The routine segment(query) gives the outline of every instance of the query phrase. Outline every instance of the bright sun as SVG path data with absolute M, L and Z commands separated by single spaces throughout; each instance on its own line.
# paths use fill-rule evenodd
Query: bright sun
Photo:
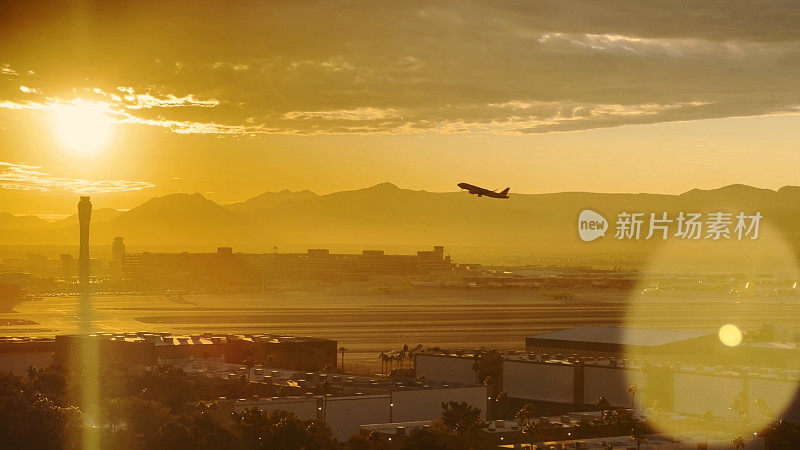
M 53 121 L 54 130 L 59 139 L 69 148 L 81 154 L 87 155 L 97 153 L 110 139 L 114 126 L 114 120 L 107 115 L 107 107 L 101 104 L 79 100 L 73 104 L 60 107 L 54 112 Z

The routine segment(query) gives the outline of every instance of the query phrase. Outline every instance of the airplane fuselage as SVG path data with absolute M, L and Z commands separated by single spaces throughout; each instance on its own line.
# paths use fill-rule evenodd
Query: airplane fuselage
M 498 192 L 483 188 L 467 183 L 461 182 L 457 186 L 462 189 L 468 191 L 469 194 L 476 195 L 479 197 L 485 196 L 488 197 L 505 199 L 509 198 L 508 195 L 509 187 L 500 192 Z

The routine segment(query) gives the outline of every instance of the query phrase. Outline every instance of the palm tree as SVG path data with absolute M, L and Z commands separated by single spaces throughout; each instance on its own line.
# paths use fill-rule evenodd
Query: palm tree
M 385 377 L 385 370 L 388 360 L 388 355 L 384 352 L 379 353 L 379 357 L 381 361 L 381 375 Z
M 245 356 L 242 362 L 247 368 L 247 375 L 248 381 L 251 377 L 252 373 L 252 368 L 256 363 L 253 348 L 249 348 L 245 351 L 244 356 Z
M 633 384 L 634 385 L 631 385 L 626 388 L 626 392 L 630 394 L 632 399 L 632 408 L 635 408 L 635 399 L 638 392 L 638 388 L 637 385 Z
M 338 348 L 341 355 L 341 372 L 344 373 L 345 373 L 344 364 L 344 357 L 345 353 L 349 351 L 348 349 L 342 346 Z
M 480 355 L 476 353 L 473 357 L 474 359 L 473 366 L 472 364 L 472 369 L 475 373 L 475 385 L 479 384 L 479 372 L 481 367 L 480 366 Z
M 409 351 L 409 356 L 410 360 L 413 365 L 414 369 L 416 366 L 416 361 L 414 357 L 415 355 L 421 351 L 423 347 L 422 344 L 419 344 L 413 348 Z

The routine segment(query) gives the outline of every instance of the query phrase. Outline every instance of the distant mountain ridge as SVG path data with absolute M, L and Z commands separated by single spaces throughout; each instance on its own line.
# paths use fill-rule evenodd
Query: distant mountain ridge
M 229 245 L 241 248 L 268 248 L 281 243 L 326 245 L 343 244 L 367 246 L 397 245 L 426 247 L 435 245 L 538 249 L 553 251 L 637 251 L 655 243 L 615 242 L 612 230 L 599 242 L 585 243 L 577 239 L 576 222 L 580 210 L 592 209 L 604 215 L 612 226 L 618 212 L 667 212 L 674 216 L 679 212 L 744 211 L 748 213 L 760 211 L 769 227 L 795 248 L 800 248 L 800 186 L 786 186 L 776 191 L 741 185 L 732 185 L 710 190 L 694 189 L 679 195 L 573 192 L 538 194 L 512 194 L 510 199 L 477 198 L 464 192 L 432 192 L 403 189 L 388 182 L 371 187 L 322 195 L 307 191 L 268 192 L 238 203 L 221 205 L 200 194 L 173 194 L 154 198 L 128 211 L 98 210 L 93 215 L 92 242 L 101 244 L 108 242 L 116 235 L 135 245 Z M 75 244 L 77 221 L 75 217 L 47 223 L 40 219 L 2 214 L 0 218 L 0 244 Z
M 46 226 L 48 222 L 36 216 L 28 215 L 20 215 L 22 216 L 13 215 L 7 212 L 0 212 L 0 229 L 27 228 L 36 228 Z
M 308 190 L 304 190 L 295 192 L 286 189 L 279 192 L 266 192 L 242 202 L 228 204 L 224 206 L 232 211 L 245 212 L 250 212 L 272 208 L 285 202 L 300 201 L 316 198 L 318 195 Z

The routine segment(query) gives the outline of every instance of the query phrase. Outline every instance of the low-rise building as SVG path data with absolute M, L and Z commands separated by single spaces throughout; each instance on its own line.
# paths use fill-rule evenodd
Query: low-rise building
M 90 335 L 60 335 L 55 337 L 54 362 L 67 367 L 81 363 L 81 354 L 88 345 L 97 345 L 100 365 L 139 366 L 155 366 L 161 361 L 172 361 L 195 358 L 224 358 L 228 363 L 253 365 L 262 364 L 289 369 L 306 370 L 318 370 L 324 368 L 335 368 L 337 346 L 336 341 L 316 338 L 265 334 L 224 334 L 174 335 L 168 332 L 160 333 L 139 332 L 135 333 L 98 333 Z
M 225 356 L 226 362 L 241 364 L 247 362 L 251 364 L 260 364 L 265 366 L 299 370 L 332 370 L 336 368 L 337 359 L 337 342 L 333 340 L 308 337 L 300 337 L 285 335 L 257 334 L 259 335 L 229 335 L 227 339 L 227 346 Z
M 356 433 L 363 424 L 390 423 L 433 420 L 441 416 L 443 403 L 452 401 L 467 403 L 481 411 L 481 418 L 485 420 L 488 399 L 486 386 L 469 386 L 443 383 L 411 382 L 398 382 L 387 379 L 314 372 L 301 372 L 257 366 L 249 368 L 223 363 L 207 363 L 200 360 L 185 364 L 183 369 L 191 375 L 219 377 L 243 377 L 254 383 L 269 383 L 275 386 L 291 387 L 295 391 L 303 394 L 278 397 L 260 397 L 241 399 L 220 399 L 216 401 L 223 413 L 241 412 L 252 407 L 267 412 L 282 410 L 291 412 L 303 419 L 320 419 L 330 425 L 336 438 L 341 441 Z
M 582 327 L 571 333 L 547 333 L 552 342 L 538 341 L 526 350 L 547 350 L 543 352 L 510 353 L 502 358 L 502 367 L 492 375 L 499 382 L 495 392 L 504 392 L 512 399 L 570 408 L 595 404 L 602 396 L 612 405 L 622 407 L 655 404 L 664 410 L 679 414 L 700 415 L 708 411 L 719 417 L 731 417 L 731 405 L 738 402 L 740 409 L 750 414 L 759 414 L 762 409 L 781 410 L 783 417 L 800 419 L 800 368 L 785 361 L 797 361 L 794 345 L 742 345 L 732 348 L 719 346 L 714 359 L 704 358 L 712 344 L 708 339 L 717 337 L 707 333 L 664 330 L 634 330 L 630 338 L 617 339 L 622 330 L 589 331 Z M 416 377 L 439 382 L 466 382 L 484 371 L 482 359 L 473 355 L 443 352 L 436 354 L 419 353 L 415 357 Z M 626 349 L 618 347 L 625 342 L 657 349 L 650 353 L 654 358 L 628 358 Z M 764 348 L 774 353 L 768 359 L 747 356 Z M 758 364 L 780 358 L 775 355 L 783 355 L 784 365 Z M 568 338 L 588 335 L 594 338 L 580 341 Z M 599 353 L 616 356 L 586 356 Z
M 658 329 L 627 327 L 585 326 L 545 333 L 526 338 L 525 344 L 527 352 L 540 354 L 593 357 L 605 357 L 622 358 L 631 353 L 654 355 L 665 355 L 694 354 L 720 347 L 719 341 L 713 333 L 703 331 Z
M 0 337 L 0 372 L 10 372 L 15 375 L 24 375 L 30 367 L 42 368 L 51 364 L 55 345 L 54 339 L 50 338 L 22 337 Z

